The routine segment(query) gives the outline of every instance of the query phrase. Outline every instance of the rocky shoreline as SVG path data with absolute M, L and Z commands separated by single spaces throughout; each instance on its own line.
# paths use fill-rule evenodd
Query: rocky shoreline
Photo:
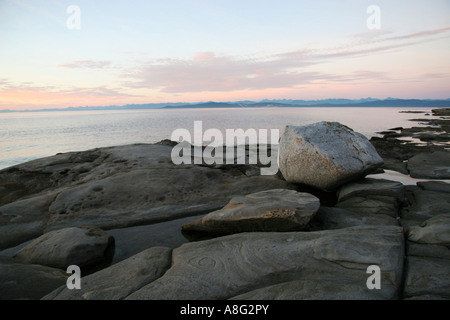
M 436 109 L 428 118 L 414 120 L 427 124 L 421 127 L 393 128 L 368 141 L 349 128 L 338 124 L 320 123 L 307 128 L 293 127 L 280 140 L 280 173 L 272 176 L 260 176 L 261 164 L 209 165 L 174 165 L 170 159 L 174 142 L 165 140 L 157 144 L 140 144 L 60 154 L 0 170 L 0 299 L 267 299 L 450 299 L 450 184 L 436 181 L 419 182 L 415 185 L 406 185 L 367 174 L 391 170 L 422 179 L 450 179 L 450 109 Z M 80 265 L 82 271 L 81 290 L 69 290 L 66 285 L 68 264 Z M 367 267 L 379 266 L 381 289 L 369 289 Z

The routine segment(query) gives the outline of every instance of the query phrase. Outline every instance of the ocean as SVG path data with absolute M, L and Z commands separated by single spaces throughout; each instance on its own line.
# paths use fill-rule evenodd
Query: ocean
M 405 127 L 418 126 L 418 122 L 412 122 L 408 119 L 423 118 L 425 114 L 403 113 L 399 111 L 417 111 L 417 108 L 317 107 L 275 108 L 222 108 L 200 109 L 158 109 L 136 110 L 74 111 L 0 113 L 0 169 L 5 168 L 31 160 L 70 151 L 81 151 L 101 147 L 139 143 L 153 143 L 170 138 L 174 130 L 181 129 L 194 130 L 194 121 L 202 121 L 203 130 L 218 129 L 225 134 L 225 129 L 269 129 L 279 129 L 281 135 L 286 125 L 303 125 L 321 121 L 337 121 L 370 138 L 379 132 L 395 127 Z M 418 111 L 431 112 L 428 108 L 422 108 Z

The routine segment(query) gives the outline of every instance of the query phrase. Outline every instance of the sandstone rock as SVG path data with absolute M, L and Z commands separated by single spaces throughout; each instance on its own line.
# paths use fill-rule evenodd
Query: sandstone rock
M 62 285 L 66 285 L 66 280 L 69 275 L 62 271 L 62 270 L 45 266 L 19 263 L 8 257 L 0 256 L 0 300 L 27 299 L 39 299 Z
M 170 267 L 171 259 L 171 249 L 162 247 L 154 247 L 143 251 L 127 259 L 107 268 L 82 278 L 81 281 L 82 285 L 80 290 L 70 290 L 64 285 L 44 297 L 43 300 L 119 300 L 124 298 L 138 289 L 162 276 L 166 270 Z
M 390 216 L 382 214 L 367 213 L 361 212 L 356 212 L 334 207 L 320 207 L 320 208 L 314 218 L 313 223 L 323 230 L 338 229 L 362 225 L 387 225 L 398 226 L 398 223 L 396 219 Z
M 368 276 L 366 272 L 369 265 L 378 265 L 381 270 L 381 289 L 377 294 L 389 299 L 397 297 L 402 275 L 404 248 L 402 228 L 389 226 L 363 226 L 334 230 L 313 232 L 259 233 L 242 233 L 183 245 L 172 252 L 173 261 L 171 268 L 160 278 L 131 294 L 127 299 L 227 299 L 256 289 L 293 281 L 306 280 L 335 281 L 336 291 L 342 287 L 342 281 L 350 285 L 345 288 L 353 287 L 349 284 L 358 285 L 368 291 L 366 284 Z M 341 292 L 342 299 L 354 297 L 354 292 Z
M 437 258 L 445 259 L 450 260 L 450 248 L 444 245 L 424 244 L 414 242 L 410 241 L 406 241 L 406 251 L 408 256 L 426 257 Z
M 411 177 L 417 178 L 430 179 L 450 179 L 450 152 L 438 151 L 440 152 L 426 153 L 421 153 L 416 155 L 409 159 L 407 167 L 410 173 Z
M 356 213 L 365 214 L 381 214 L 397 218 L 399 209 L 397 199 L 391 196 L 373 195 L 375 196 L 360 197 L 358 196 L 352 197 L 344 201 L 339 202 L 336 206 L 338 208 L 342 208 Z
M 381 300 L 392 299 L 391 295 L 385 295 L 387 291 L 373 290 L 367 290 L 367 287 L 363 286 L 358 282 L 352 283 L 346 280 L 334 279 L 325 279 L 327 280 L 317 279 L 312 280 L 307 279 L 285 282 L 266 287 L 260 288 L 231 298 L 231 300 Z
M 324 190 L 333 190 L 347 182 L 361 178 L 374 171 L 384 163 L 371 143 L 362 135 L 341 124 L 334 122 L 320 122 L 315 124 L 299 127 L 287 126 L 280 140 L 279 151 L 279 164 L 282 175 L 289 182 L 304 184 Z
M 404 201 L 405 195 L 404 185 L 398 182 L 382 179 L 368 178 L 358 181 L 349 183 L 344 185 L 339 189 L 337 193 L 339 202 L 343 201 L 352 197 L 359 196 L 365 197 L 369 196 L 388 196 L 396 198 L 400 201 Z
M 311 219 L 320 207 L 320 200 L 311 194 L 298 192 L 293 190 L 281 189 L 273 189 L 243 196 L 233 197 L 230 201 L 224 208 L 210 213 L 201 219 L 187 224 L 183 225 L 183 230 L 188 231 L 201 231 L 216 234 L 228 234 L 242 232 L 265 231 L 292 231 L 305 229 Z
M 55 197 L 57 193 L 49 193 L 44 195 L 32 197 L 10 203 L 0 207 L 0 250 L 17 245 L 43 234 L 46 227 L 46 222 L 48 218 L 48 208 Z
M 290 184 L 275 176 L 261 176 L 247 175 L 245 165 L 231 169 L 227 166 L 219 168 L 196 165 L 174 165 L 171 158 L 172 145 L 138 144 L 89 150 L 58 155 L 25 163 L 0 172 L 1 178 L 14 180 L 15 190 L 5 191 L 5 199 L 15 200 L 0 207 L 0 250 L 14 246 L 37 237 L 46 232 L 63 228 L 88 225 L 100 227 L 104 230 L 153 223 L 206 213 L 222 208 L 233 196 L 277 188 L 292 188 Z M 34 184 L 33 194 L 19 195 L 12 191 L 26 187 Z M 43 175 L 50 182 L 41 184 L 37 182 Z
M 441 192 L 450 193 L 450 183 L 447 183 L 439 181 L 424 181 L 422 182 L 417 182 L 417 186 L 424 190 L 429 191 L 434 191 Z
M 91 271 L 111 263 L 114 253 L 114 238 L 99 228 L 93 227 L 84 227 L 82 228 L 72 227 L 49 232 L 36 239 L 16 253 L 13 257 L 18 261 L 25 263 L 45 265 L 66 270 L 69 265 L 78 265 L 84 273 Z
M 441 214 L 427 220 L 423 222 L 421 226 L 414 226 L 410 227 L 407 233 L 408 240 L 419 243 L 430 244 L 443 245 L 450 246 L 450 214 Z
M 426 296 L 435 296 L 450 299 L 450 260 L 437 258 L 408 256 L 406 267 L 406 274 L 404 292 L 404 298 Z
M 356 182 L 352 182 L 344 185 L 337 191 L 338 199 L 337 208 L 341 208 L 364 215 L 381 214 L 397 218 L 399 209 L 402 203 L 406 201 L 406 195 L 403 184 L 393 181 L 381 179 L 370 178 L 366 178 Z
M 447 193 L 432 191 L 427 191 L 417 187 L 409 188 L 409 193 L 411 205 L 402 209 L 400 222 L 403 227 L 420 226 L 424 221 L 441 214 L 447 214 L 450 210 L 450 200 Z

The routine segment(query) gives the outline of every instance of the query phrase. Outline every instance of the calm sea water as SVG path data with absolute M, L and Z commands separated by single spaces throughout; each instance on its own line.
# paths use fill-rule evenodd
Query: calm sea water
M 0 169 L 35 159 L 63 152 L 88 150 L 93 148 L 136 143 L 154 143 L 164 139 L 169 139 L 174 129 L 183 128 L 193 132 L 194 128 L 194 121 L 203 120 L 203 131 L 213 127 L 221 130 L 224 135 L 226 129 L 279 129 L 281 135 L 286 125 L 303 125 L 321 121 L 337 121 L 368 137 L 376 136 L 377 132 L 400 126 L 409 127 L 418 123 L 411 123 L 408 119 L 425 117 L 421 114 L 398 113 L 402 110 L 418 110 L 413 108 L 366 108 L 341 107 L 337 108 L 251 108 L 209 109 L 162 109 L 142 110 L 55 112 L 0 113 Z M 425 112 L 431 109 L 420 108 Z

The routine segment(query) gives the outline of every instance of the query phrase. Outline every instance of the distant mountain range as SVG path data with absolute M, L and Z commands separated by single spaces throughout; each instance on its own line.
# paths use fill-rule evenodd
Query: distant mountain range
M 51 111 L 73 111 L 96 110 L 128 110 L 151 109 L 175 109 L 198 108 L 244 108 L 279 107 L 402 107 L 433 108 L 450 107 L 450 99 L 439 100 L 433 99 L 401 99 L 391 98 L 383 99 L 366 98 L 358 100 L 340 99 L 308 100 L 291 100 L 287 99 L 269 100 L 265 99 L 258 102 L 254 101 L 220 102 L 186 103 L 160 103 L 138 104 L 130 104 L 122 106 L 98 106 L 92 107 L 86 106 L 84 107 L 52 108 L 33 110 L 9 110 L 11 109 L 0 110 L 0 112 L 28 112 Z

